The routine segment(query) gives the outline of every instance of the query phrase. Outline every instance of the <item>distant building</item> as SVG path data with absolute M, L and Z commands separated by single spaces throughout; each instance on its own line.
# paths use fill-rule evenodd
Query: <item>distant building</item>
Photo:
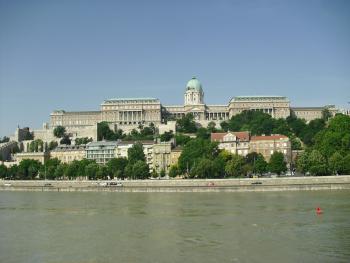
M 269 161 L 271 156 L 274 152 L 280 152 L 284 154 L 286 160 L 289 161 L 291 156 L 291 143 L 288 137 L 284 135 L 280 135 L 276 134 L 275 135 L 265 136 L 252 136 L 250 142 L 250 152 L 254 152 L 261 153 L 264 157 L 266 161 Z
M 22 152 L 24 153 L 19 153 L 15 154 L 15 158 L 18 164 L 19 163 L 23 160 L 26 159 L 36 160 L 44 164 L 46 160 L 48 160 L 50 156 L 49 157 L 49 152 Z
M 211 133 L 211 141 L 218 142 L 219 142 L 219 149 L 223 149 L 233 154 L 237 154 L 242 156 L 246 156 L 249 152 L 249 143 L 250 137 L 249 132 L 245 131 L 243 132 L 238 132 L 216 133 Z
M 119 142 L 115 141 L 98 141 L 96 142 L 91 142 L 86 145 L 86 159 L 94 160 L 99 164 L 105 164 L 110 160 L 116 157 L 115 154 L 115 150 Z
M 162 171 L 164 171 L 166 175 L 167 174 L 169 173 L 169 169 L 171 164 L 171 148 L 172 146 L 170 142 L 161 142 L 163 143 L 155 144 L 153 146 L 153 168 L 158 174 Z
M 81 137 L 86 137 L 79 134 L 94 138 L 96 137 L 96 124 L 102 121 L 106 121 L 112 126 L 114 130 L 119 129 L 126 131 L 136 128 L 141 124 L 146 125 L 152 123 L 162 131 L 173 129 L 173 128 L 161 126 L 168 120 L 176 120 L 189 113 L 193 115 L 196 122 L 200 125 L 206 127 L 209 122 L 213 122 L 217 125 L 246 110 L 260 111 L 269 114 L 275 118 L 286 118 L 292 114 L 309 121 L 316 118 L 321 118 L 323 109 L 329 109 L 333 115 L 339 111 L 334 106 L 312 107 L 291 107 L 289 99 L 283 96 L 238 96 L 234 97 L 227 103 L 219 105 L 209 105 L 204 102 L 204 91 L 201 83 L 195 76 L 186 83 L 184 94 L 184 105 L 162 105 L 158 98 L 115 98 L 105 100 L 100 106 L 100 111 L 86 111 L 70 112 L 62 110 L 58 110 L 51 113 L 50 118 L 50 125 L 44 128 L 50 130 L 60 125 L 65 127 L 68 131 Z M 37 131 L 38 136 L 45 137 L 52 134 L 52 132 L 41 133 Z
M 75 160 L 79 161 L 85 158 L 86 156 L 85 152 L 86 150 L 86 145 L 61 145 L 50 151 L 50 158 L 55 158 L 59 159 L 62 163 L 70 163 Z
M 182 151 L 182 148 L 180 147 L 175 147 L 175 148 L 171 150 L 170 157 L 170 166 L 175 165 L 178 163 L 178 160 L 181 155 Z
M 219 142 L 218 149 L 223 149 L 233 154 L 237 154 L 245 157 L 248 153 L 255 152 L 259 153 L 263 155 L 266 161 L 270 161 L 269 160 L 271 156 L 274 152 L 280 152 L 284 154 L 286 160 L 289 161 L 291 154 L 291 144 L 288 136 L 276 134 L 267 136 L 264 135 L 260 136 L 250 136 L 249 132 L 229 132 L 225 133 L 211 133 L 211 141 Z

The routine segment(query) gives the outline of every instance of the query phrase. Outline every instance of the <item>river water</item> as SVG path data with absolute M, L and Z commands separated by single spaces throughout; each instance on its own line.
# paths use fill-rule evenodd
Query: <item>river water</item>
M 265 192 L 230 193 L 146 193 L 74 192 L 0 192 L 0 262 L 350 262 L 350 191 L 333 191 Z M 321 215 L 316 215 L 315 206 L 320 206 L 325 212 Z

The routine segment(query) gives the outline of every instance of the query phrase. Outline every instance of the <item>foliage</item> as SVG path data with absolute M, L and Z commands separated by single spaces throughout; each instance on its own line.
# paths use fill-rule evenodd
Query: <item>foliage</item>
M 9 142 L 10 138 L 6 136 L 5 136 L 1 139 L 0 137 L 0 143 L 4 143 Z
M 191 140 L 191 138 L 189 136 L 181 134 L 177 134 L 176 133 L 175 138 L 176 145 L 180 146 L 184 146 L 185 144 Z
M 332 156 L 329 159 L 329 167 L 330 171 L 334 174 L 343 174 L 343 173 L 345 169 L 345 165 L 343 156 L 339 153 L 341 152 L 334 152 Z
M 7 178 L 7 174 L 8 174 L 7 170 L 8 170 L 6 166 L 2 164 L 0 164 L 0 179 L 4 179 Z
M 37 139 L 35 140 L 31 142 L 30 142 L 28 151 L 31 152 L 43 152 L 44 150 L 44 144 L 42 140 L 41 139 Z
M 51 141 L 48 146 L 48 150 L 52 150 L 56 148 L 58 145 L 59 144 L 55 141 Z
M 327 167 L 326 160 L 318 150 L 312 150 L 308 157 L 309 161 L 309 172 L 313 175 L 326 175 L 327 173 Z
M 176 123 L 177 129 L 177 131 L 187 133 L 195 133 L 197 130 L 196 123 L 195 123 L 193 115 L 190 113 L 188 113 L 180 119 L 178 119 Z
M 204 157 L 202 158 L 212 159 L 217 156 L 219 152 L 218 149 L 218 144 L 214 142 L 211 142 L 207 140 L 199 139 L 195 139 L 190 141 L 189 141 L 184 147 L 180 157 L 179 158 L 178 162 L 179 168 L 182 173 L 186 173 L 186 172 L 191 170 L 196 160 L 197 159 Z
M 65 134 L 60 141 L 60 144 L 71 145 L 71 140 L 68 135 Z
M 30 159 L 24 159 L 19 163 L 17 172 L 15 176 L 15 179 L 26 180 L 34 179 L 35 178 L 39 175 L 39 171 L 41 167 L 41 163 L 39 161 Z
M 261 175 L 267 172 L 268 170 L 268 164 L 265 160 L 262 154 L 258 154 L 258 155 L 253 166 L 253 171 Z
M 55 127 L 53 132 L 54 136 L 58 138 L 61 138 L 65 135 L 66 131 L 65 127 L 61 126 L 56 126 L 58 127 Z
M 269 171 L 273 173 L 275 173 L 279 175 L 283 172 L 285 172 L 287 171 L 286 162 L 284 161 L 284 157 L 283 153 L 279 152 L 275 152 L 271 155 L 270 160 L 268 166 Z
M 144 161 L 146 160 L 145 155 L 143 149 L 143 145 L 140 143 L 135 143 L 132 147 L 128 149 L 128 162 L 133 165 L 134 164 L 138 161 Z
M 164 132 L 164 133 L 160 135 L 160 138 L 161 142 L 167 142 L 171 140 L 174 136 L 173 131 L 168 131 L 170 132 Z
M 215 168 L 213 160 L 206 158 L 200 158 L 202 159 L 198 159 L 191 169 L 190 176 L 190 177 L 195 178 L 208 178 L 212 177 L 215 173 Z
M 107 164 L 108 170 L 109 175 L 113 177 L 120 178 L 124 178 L 125 176 L 125 167 L 127 166 L 128 162 L 129 161 L 125 158 L 114 158 L 110 160 L 109 160 Z
M 178 167 L 178 165 L 172 165 L 170 168 L 169 173 L 169 177 L 173 178 L 177 176 L 181 173 Z
M 75 145 L 79 145 L 86 144 L 93 141 L 93 140 L 92 138 L 84 137 L 82 138 L 76 138 L 75 141 Z
M 149 176 L 149 167 L 145 161 L 139 160 L 135 163 L 133 164 L 132 171 L 132 178 L 135 179 L 147 179 Z
M 121 139 L 124 137 L 123 131 L 121 130 L 120 129 L 115 132 L 110 129 L 108 124 L 109 123 L 104 121 L 97 124 L 97 140 L 99 141 L 104 140 L 111 141 Z
M 225 167 L 225 171 L 228 176 L 233 177 L 238 177 L 243 175 L 244 174 L 243 171 L 244 159 L 242 156 L 234 154 L 230 160 L 226 163 Z

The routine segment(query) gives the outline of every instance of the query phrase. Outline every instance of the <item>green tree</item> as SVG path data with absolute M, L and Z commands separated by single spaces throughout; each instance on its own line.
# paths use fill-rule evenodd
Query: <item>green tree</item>
M 160 138 L 161 142 L 167 142 L 171 140 L 174 136 L 173 131 L 168 131 L 170 132 L 164 132 L 164 133 L 160 135 Z
M 329 159 L 329 167 L 333 174 L 341 174 L 344 172 L 345 168 L 344 159 L 342 155 L 338 152 L 335 152 Z
M 312 175 L 317 175 L 315 176 L 322 175 L 326 175 L 327 173 L 327 169 L 326 160 L 318 150 L 312 150 L 312 151 L 309 155 L 309 161 L 310 165 L 309 170 Z
M 130 164 L 134 164 L 138 161 L 144 161 L 146 160 L 145 155 L 143 149 L 143 145 L 140 143 L 135 143 L 132 147 L 128 149 L 128 161 Z
M 180 172 L 178 167 L 175 163 L 175 165 L 172 165 L 170 168 L 169 173 L 169 177 L 172 177 L 173 178 L 180 174 Z
M 283 172 L 286 172 L 287 170 L 286 162 L 284 161 L 284 157 L 283 153 L 279 152 L 275 152 L 271 155 L 270 160 L 268 166 L 269 171 L 273 173 L 275 173 L 279 175 Z
M 51 141 L 48 146 L 48 149 L 51 150 L 55 149 L 58 145 L 59 144 L 55 141 Z
M 86 144 L 90 142 L 92 142 L 92 138 L 84 137 L 82 138 L 76 138 L 75 141 L 75 145 L 79 145 Z
M 178 122 L 176 123 L 177 127 L 177 130 L 180 132 L 191 133 L 195 133 L 197 130 L 196 123 L 195 123 L 193 115 L 190 113 L 188 113 L 180 119 L 176 121 Z
M 326 108 L 322 110 L 322 119 L 327 122 L 332 116 L 331 111 L 330 113 L 329 109 Z
M 213 160 L 206 158 L 201 158 L 197 160 L 197 161 L 194 165 L 191 170 L 190 175 L 193 178 L 208 178 L 213 177 L 213 175 L 215 172 L 214 168 L 215 169 Z
M 208 140 L 199 139 L 196 139 L 189 141 L 184 147 L 182 152 L 179 158 L 178 163 L 179 168 L 182 173 L 187 173 L 187 171 L 190 171 L 196 160 L 202 158 L 213 159 L 217 156 L 219 152 L 217 143 L 208 141 Z
M 100 165 L 98 168 L 96 175 L 97 179 L 101 179 L 106 180 L 108 179 L 108 170 L 107 166 L 103 165 Z
M 88 180 L 93 180 L 97 179 L 97 173 L 99 169 L 99 168 L 98 164 L 94 163 L 92 163 L 88 164 L 85 168 L 85 175 L 90 179 Z
M 243 171 L 244 159 L 242 156 L 234 154 L 231 159 L 227 162 L 225 167 L 225 171 L 228 176 L 234 177 L 238 177 L 243 175 Z
M 60 141 L 60 144 L 71 145 L 71 140 L 68 135 L 64 135 Z
M 61 126 L 56 126 L 58 127 L 55 127 L 53 132 L 54 136 L 58 138 L 61 138 L 65 135 L 66 131 L 65 127 Z
M 65 164 L 59 164 L 56 168 L 54 174 L 54 178 L 58 179 L 62 179 L 64 178 L 67 167 L 67 165 Z
M 0 166 L 0 177 L 1 179 L 5 179 L 7 177 L 8 171 L 6 170 L 8 170 L 6 166 L 2 164 Z
M 188 136 L 181 134 L 176 134 L 175 137 L 175 141 L 177 146 L 183 146 L 192 139 Z
M 205 139 L 209 139 L 210 137 L 210 133 L 207 129 L 200 127 L 202 128 L 198 128 L 196 133 L 196 137 L 198 138 Z
M 258 155 L 255 161 L 253 168 L 254 171 L 260 175 L 262 175 L 267 172 L 268 168 L 268 165 L 264 158 L 262 154 L 258 154 Z
M 19 163 L 17 172 L 15 176 L 16 179 L 29 180 L 33 179 L 38 176 L 39 172 L 40 169 L 42 165 L 41 164 L 39 161 L 30 159 L 24 159 Z
M 207 129 L 209 133 L 216 132 L 217 131 L 216 127 L 216 123 L 212 121 L 208 123 L 207 128 Z
M 125 177 L 125 167 L 127 166 L 128 162 L 129 161 L 125 158 L 114 158 L 110 160 L 109 160 L 107 164 L 109 176 L 110 174 L 112 177 L 123 178 Z
M 164 169 L 161 170 L 159 175 L 161 176 L 159 177 L 165 177 L 166 175 L 166 173 Z
M 133 177 L 137 179 L 147 179 L 149 176 L 149 167 L 145 161 L 139 160 L 133 165 L 132 172 L 133 170 Z
M 297 157 L 296 162 L 297 171 L 298 171 L 304 174 L 304 175 L 309 171 L 310 167 L 309 154 L 308 152 L 305 152 L 303 153 Z

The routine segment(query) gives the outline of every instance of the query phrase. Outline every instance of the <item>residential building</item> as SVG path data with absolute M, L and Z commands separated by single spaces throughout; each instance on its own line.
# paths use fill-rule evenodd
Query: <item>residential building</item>
M 94 160 L 99 164 L 105 164 L 111 159 L 116 157 L 115 154 L 115 150 L 119 142 L 115 141 L 98 141 L 96 142 L 91 142 L 86 145 L 86 159 Z
M 162 171 L 164 170 L 166 175 L 167 173 L 168 175 L 171 162 L 171 148 L 172 146 L 170 142 L 160 142 L 162 143 L 154 144 L 153 147 L 153 168 L 158 174 Z
M 288 137 L 284 135 L 274 134 L 273 135 L 265 136 L 266 135 L 258 136 L 252 136 L 250 142 L 250 152 L 254 152 L 261 153 L 264 157 L 266 161 L 269 161 L 271 156 L 274 152 L 280 152 L 284 154 L 286 161 L 290 162 L 291 154 L 291 143 Z
M 50 158 L 55 158 L 59 159 L 62 163 L 70 163 L 75 160 L 79 161 L 85 158 L 86 156 L 85 149 L 86 151 L 86 145 L 60 145 L 55 148 L 55 149 L 50 151 Z
M 242 132 L 238 132 L 216 133 L 211 133 L 211 141 L 218 142 L 219 142 L 219 149 L 223 149 L 233 154 L 237 154 L 242 156 L 246 156 L 249 152 L 249 147 L 250 135 L 248 131 L 244 131 Z
M 24 153 L 19 153 L 15 154 L 15 160 L 19 163 L 23 160 L 25 159 L 29 159 L 36 160 L 43 164 L 44 164 L 46 160 L 48 160 L 50 156 L 49 153 L 50 152 L 22 152 Z

